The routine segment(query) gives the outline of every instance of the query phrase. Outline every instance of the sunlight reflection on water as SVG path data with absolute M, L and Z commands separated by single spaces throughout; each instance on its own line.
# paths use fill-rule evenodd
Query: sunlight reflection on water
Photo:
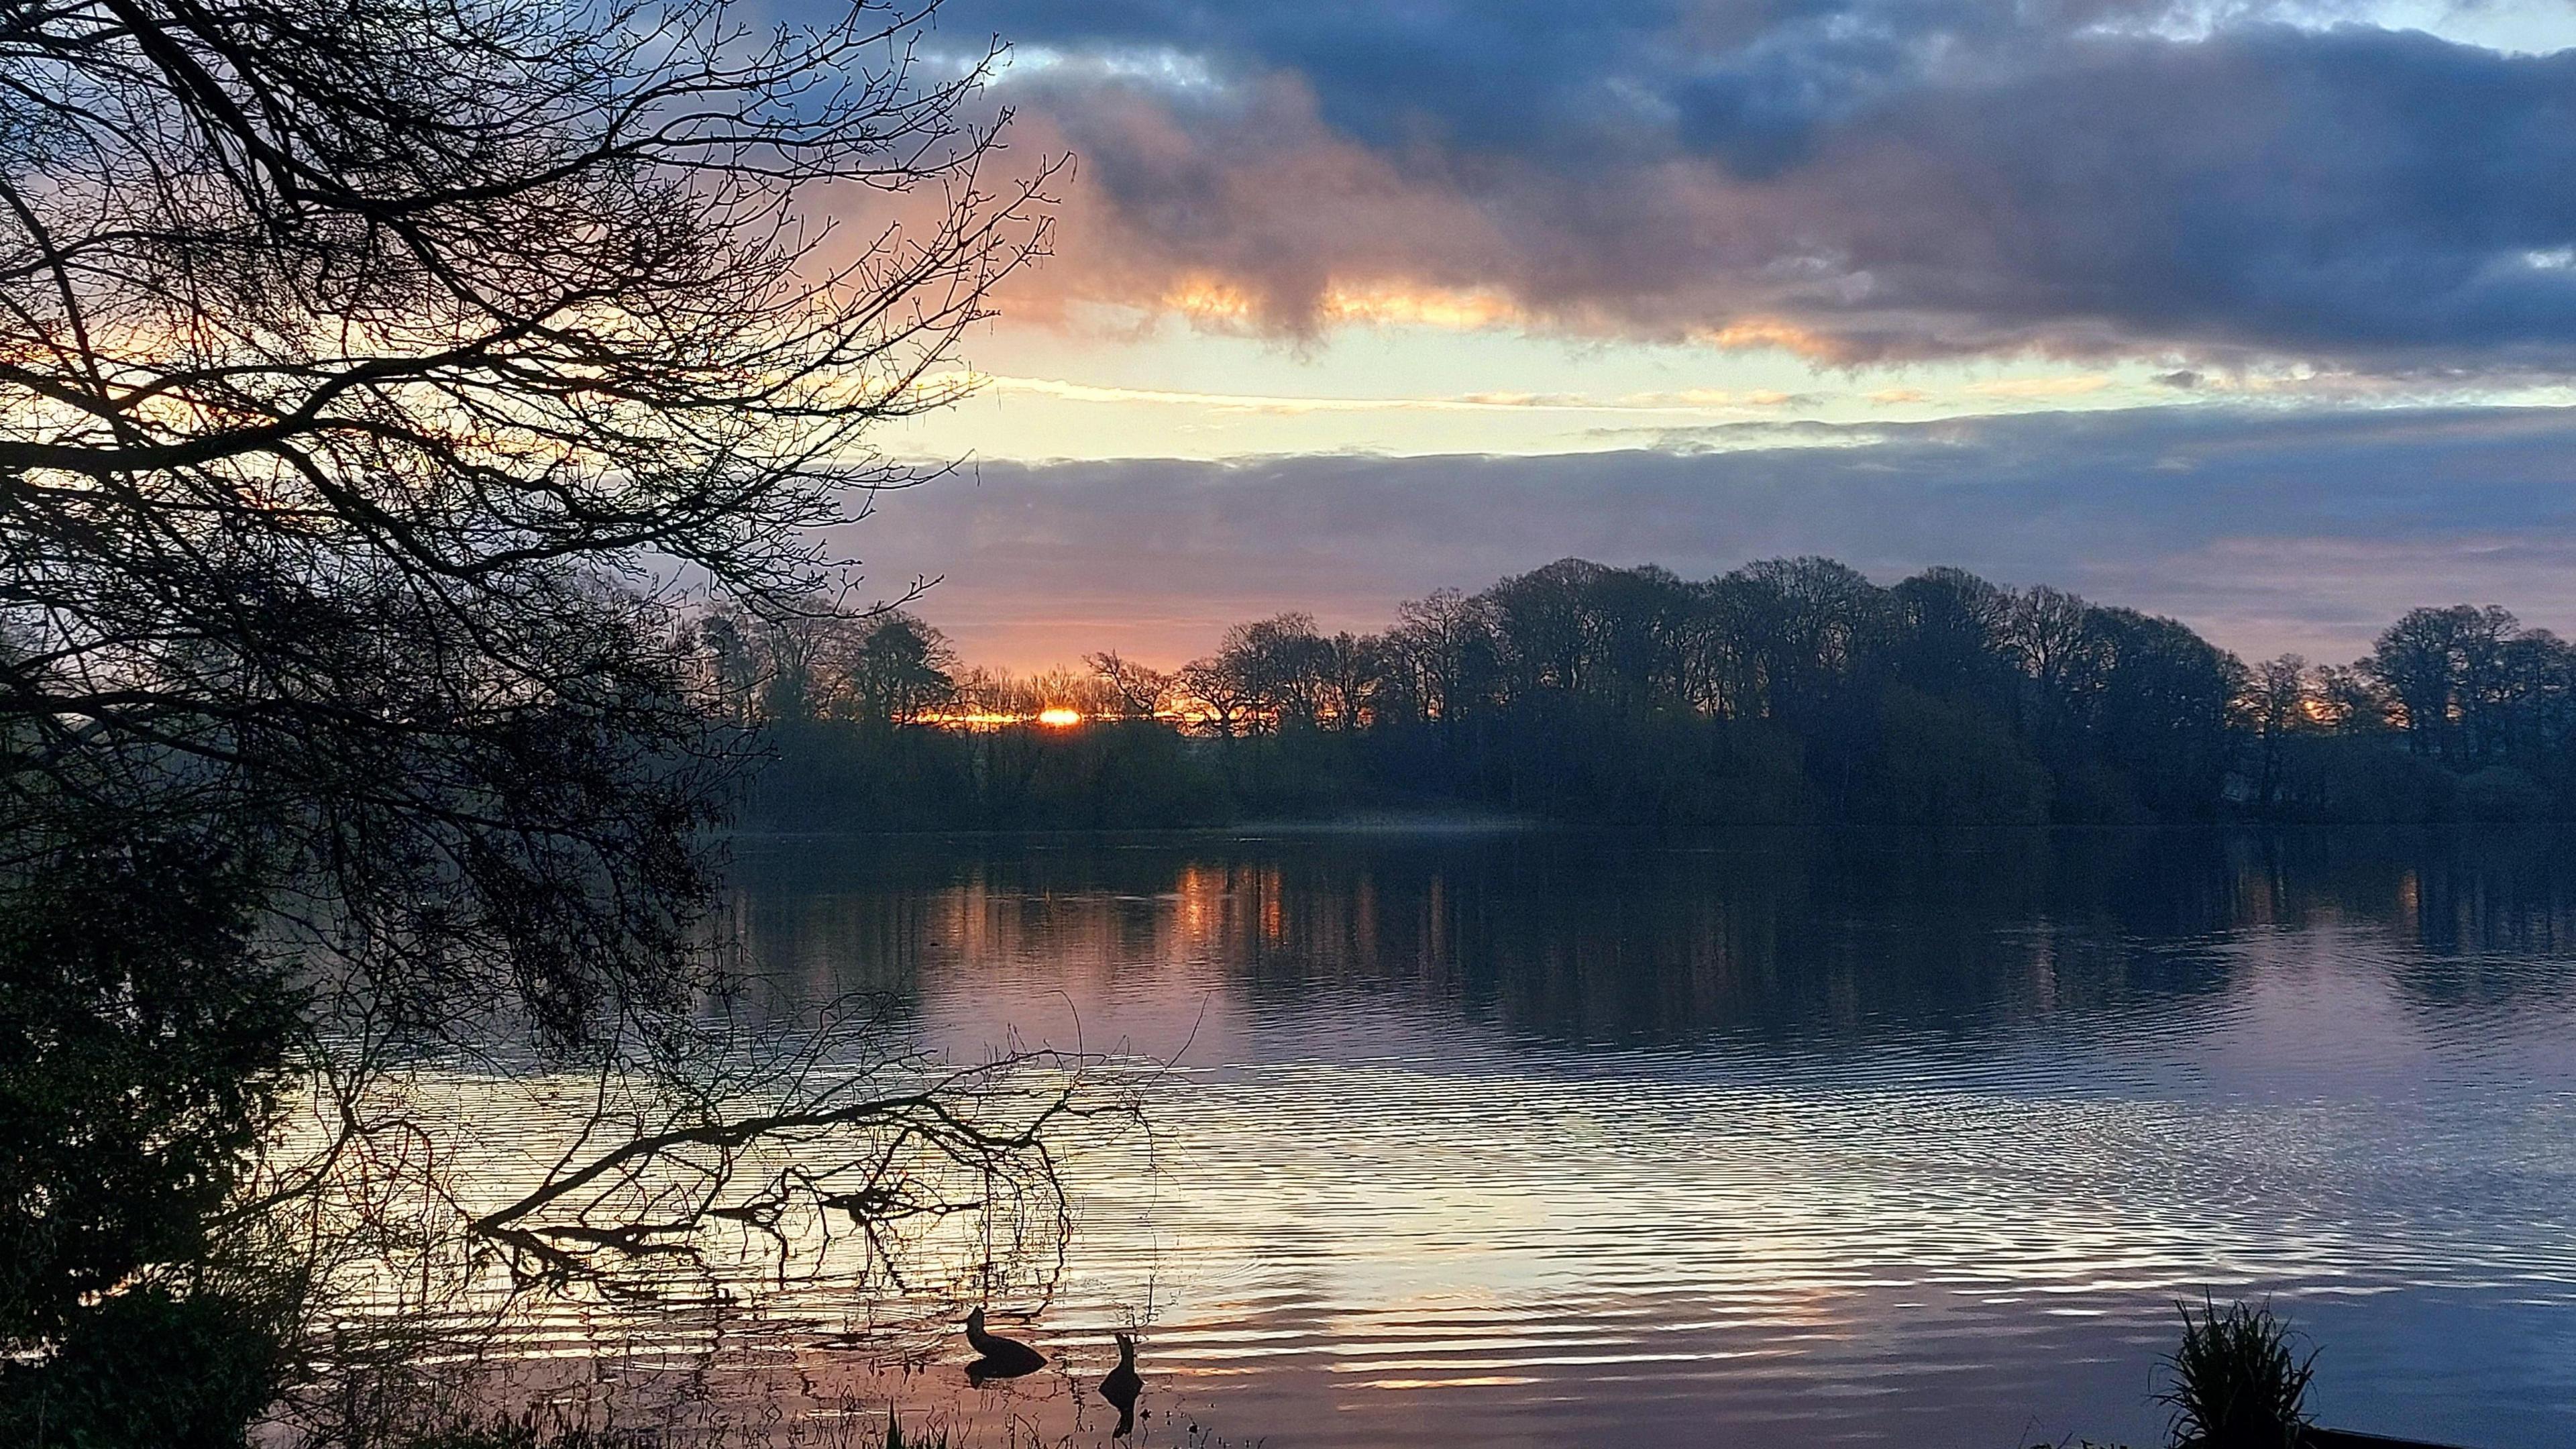
M 1090 1443 L 1108 1426 L 1079 1392 L 1109 1363 L 1108 1328 L 1143 1324 L 1153 1444 L 1203 1431 L 1276 1445 L 1798 1444 L 2020 1445 L 2072 1435 L 2159 1442 L 2152 1365 L 2173 1336 L 2177 1298 L 2269 1295 L 2322 1345 L 2318 1396 L 2329 1423 L 2500 1446 L 2576 1444 L 2576 853 L 2564 842 L 1992 836 L 1922 844 L 1761 836 L 1676 843 L 1554 836 L 743 844 L 739 918 L 786 1000 L 893 991 L 926 1038 L 970 1057 L 1006 1036 L 1180 1060 L 1150 1098 L 1151 1135 L 1092 1146 L 1073 1161 L 1079 1219 L 1063 1284 L 1024 1332 L 1077 1371 L 970 1393 L 942 1366 L 887 1384 L 806 1353 L 795 1372 L 933 1405 L 952 1422 L 1019 1421 Z

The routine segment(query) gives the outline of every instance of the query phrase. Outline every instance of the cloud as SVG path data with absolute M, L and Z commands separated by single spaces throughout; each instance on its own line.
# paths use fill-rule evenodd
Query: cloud
M 2113 385 L 2115 379 L 2103 374 L 1994 379 L 1967 385 L 1962 391 L 1969 395 L 1989 399 L 2058 399 L 2082 396 L 2104 391 Z
M 1706 388 L 1627 394 L 1611 400 L 1570 393 L 1487 392 L 1432 396 L 1363 396 L 1238 394 L 1091 384 L 1056 379 L 941 371 L 924 376 L 919 390 L 932 397 L 981 392 L 1035 395 L 1063 401 L 1115 405 L 1154 405 L 1196 408 L 1216 412 L 1277 414 L 1411 412 L 1629 414 L 1705 416 L 1784 407 L 1813 400 L 1812 396 L 1765 389 L 1738 392 Z M 2026 388 L 2003 382 L 1969 389 L 1996 397 L 2052 397 L 2099 388 L 2050 386 L 2052 379 L 2036 379 Z
M 1014 71 L 999 88 L 1037 144 L 1070 146 L 1083 160 L 1038 307 L 1086 300 L 1190 313 L 1207 325 L 1297 334 L 1379 322 L 1781 346 L 1827 362 L 2013 352 L 2312 358 L 2384 371 L 2576 366 L 2576 67 L 2576 52 L 2521 55 L 2373 25 L 2279 24 L 2260 5 L 2191 10 L 2113 3 L 1995 5 L 1956 0 L 1612 0 L 1553 6 L 1329 0 L 955 0 L 943 24 L 993 28 L 1050 59 Z
M 983 467 L 892 498 L 845 541 L 880 581 L 944 574 L 924 608 L 979 657 L 1024 665 L 1069 660 L 1088 648 L 1117 647 L 1171 663 L 1207 648 L 1227 622 L 1294 607 L 1354 629 L 1382 624 L 1398 601 L 1447 584 L 1473 588 L 1566 554 L 1708 576 L 1755 558 L 1822 551 L 1889 581 L 1932 564 L 1960 564 L 2012 585 L 2048 583 L 2182 618 L 2250 656 L 2292 647 L 2325 660 L 2354 657 L 2396 613 L 2419 603 L 2501 602 L 2537 625 L 2576 631 L 2576 409 L 2424 410 L 2314 414 L 2207 407 L 1985 418 L 1849 428 L 1747 424 L 1702 433 L 1703 452 L 1637 451 L 1543 457 L 1309 457 L 1208 464 L 1153 460 Z

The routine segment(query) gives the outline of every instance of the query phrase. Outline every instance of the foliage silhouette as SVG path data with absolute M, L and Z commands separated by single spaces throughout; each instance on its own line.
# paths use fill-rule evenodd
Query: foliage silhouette
M 811 530 L 865 515 L 872 491 L 919 477 L 870 453 L 869 429 L 955 397 L 945 359 L 1001 278 L 1045 248 L 1047 161 L 1002 177 L 980 51 L 913 64 L 929 8 L 858 0 L 773 27 L 721 2 L 74 0 L 11 14 L 0 62 L 0 582 L 0 1141 L 0 1312 L 14 1412 L 32 1402 L 49 1435 L 135 1436 L 208 1443 L 240 1430 L 259 1363 L 281 1366 L 289 1399 L 339 1370 L 394 1373 L 405 1346 L 323 1311 L 370 1250 L 413 1255 L 377 1282 L 455 1287 L 491 1261 L 578 1230 L 596 1235 L 511 1288 L 601 1283 L 705 1225 L 604 1221 L 609 1202 L 649 1214 L 660 1164 L 619 1152 L 619 1125 L 687 1123 L 698 1205 L 814 1212 L 843 1186 L 828 1170 L 792 1202 L 747 1179 L 741 1123 L 797 1122 L 807 1149 L 870 1163 L 873 1134 L 908 1129 L 924 1076 L 902 1061 L 882 1112 L 814 1112 L 810 1080 L 747 1081 L 702 1018 L 728 998 L 728 960 L 708 933 L 728 792 L 745 757 L 714 618 L 785 622 L 836 613 L 852 579 Z M 401 1086 L 426 1063 L 589 1074 L 603 1106 L 560 1169 L 610 1189 L 580 1223 L 499 1217 L 439 1179 Z M 935 641 L 878 631 L 858 676 L 887 715 L 943 684 Z M 250 1356 L 166 1397 L 114 1388 L 211 1334 Z M 956 1118 L 949 1146 L 1025 1185 L 1047 1176 L 1027 1137 Z M 794 711 L 802 674 L 772 670 L 760 708 Z M 869 223 L 857 237 L 808 223 L 823 206 Z M 221 1326 L 276 1310 L 273 1336 Z M 201 1418 L 152 1420 L 193 1393 Z
M 943 638 L 908 615 L 882 625 L 723 626 L 729 652 L 700 666 L 733 682 L 729 717 L 768 724 L 776 758 L 747 796 L 751 820 L 784 829 L 1121 828 L 1330 813 L 1362 806 L 1455 804 L 1551 818 L 1629 823 L 2132 824 L 2240 819 L 2385 823 L 2564 818 L 2576 813 L 2576 651 L 2498 609 L 2416 610 L 2354 666 L 2318 668 L 2293 655 L 2249 667 L 2180 624 L 2043 588 L 2015 591 L 1942 567 L 1883 588 L 1830 559 L 1767 560 L 1697 584 L 1664 571 L 1563 560 L 1470 595 L 1448 589 L 1405 605 L 1383 633 L 1328 635 L 1298 612 L 1231 628 L 1212 655 L 1165 674 L 1108 650 L 1087 656 L 1091 674 L 1011 679 L 959 668 Z M 870 661 L 871 641 L 890 629 L 939 668 L 900 708 L 889 708 Z M 1073 709 L 1091 723 L 1055 730 L 1034 722 L 1042 705 Z
M 2305 1403 L 2314 1372 L 2314 1354 L 2298 1356 L 2289 1327 L 2263 1305 L 2206 1303 L 2196 1315 L 2188 1304 L 2178 1305 L 2184 1329 L 2181 1343 L 2167 1362 L 2173 1385 L 2159 1397 L 2174 1410 L 2172 1433 L 2177 1449 L 2299 1449 L 2313 1420 Z

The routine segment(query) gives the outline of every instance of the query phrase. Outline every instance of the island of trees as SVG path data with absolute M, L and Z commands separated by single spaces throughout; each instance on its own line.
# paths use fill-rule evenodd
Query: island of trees
M 2139 824 L 2225 820 L 2419 823 L 2576 815 L 2576 647 L 2495 607 L 2417 608 L 2389 626 L 2363 660 L 2319 667 L 2292 655 L 2248 665 L 2178 622 L 2040 587 L 2017 591 L 1944 567 L 1884 587 L 1832 559 L 1760 561 L 1706 581 L 1567 558 L 1470 594 L 1446 589 L 1404 604 L 1381 632 L 1325 632 L 1301 612 L 1235 625 L 1212 655 L 1167 673 L 1103 651 L 1075 670 L 1016 677 L 963 667 L 945 637 L 913 614 L 706 617 L 698 632 L 713 707 L 735 725 L 764 728 L 774 758 L 748 789 L 746 820 L 773 829 L 1122 828 L 1323 815 L 1360 808 L 1455 806 L 1542 818 L 1644 824 Z

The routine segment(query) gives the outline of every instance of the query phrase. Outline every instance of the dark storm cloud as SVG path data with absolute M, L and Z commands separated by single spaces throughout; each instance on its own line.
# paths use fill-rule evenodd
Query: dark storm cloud
M 1699 439 L 1723 452 L 1644 451 L 1534 458 L 1295 458 L 1236 464 L 1154 461 L 992 466 L 895 497 L 850 539 L 880 580 L 945 574 L 924 608 L 977 653 L 1027 663 L 1113 646 L 1171 661 L 1206 648 L 1226 622 L 1295 607 L 1356 628 L 1384 621 L 1397 601 L 1447 584 L 1471 588 L 1567 554 L 1709 576 L 1755 558 L 1821 551 L 1889 581 L 1932 564 L 1960 564 L 2015 586 L 2046 582 L 2180 617 L 2249 654 L 2294 647 L 2331 660 L 2353 656 L 2395 614 L 2416 603 L 2501 602 L 2536 623 L 2576 633 L 2576 410 L 2507 410 L 2299 415 L 2204 408 L 1986 419 L 1871 429 L 1719 430 Z
M 1331 285 L 1500 289 L 1547 325 L 1668 337 L 1766 318 L 1814 332 L 1816 349 L 1853 358 L 2022 348 L 2296 354 L 2395 369 L 2566 365 L 2576 347 L 2576 54 L 2512 56 L 2409 32 L 2239 23 L 2189 41 L 2146 34 L 2144 7 L 2015 6 L 1931 0 L 1696 5 L 1620 0 L 1589 4 L 1054 3 L 958 0 L 942 24 L 991 27 L 1020 45 L 1025 62 L 1002 89 L 1040 134 L 1078 150 L 1084 167 L 1055 284 L 1076 293 L 1149 299 L 1181 278 L 1240 286 L 1270 326 L 1309 326 Z

